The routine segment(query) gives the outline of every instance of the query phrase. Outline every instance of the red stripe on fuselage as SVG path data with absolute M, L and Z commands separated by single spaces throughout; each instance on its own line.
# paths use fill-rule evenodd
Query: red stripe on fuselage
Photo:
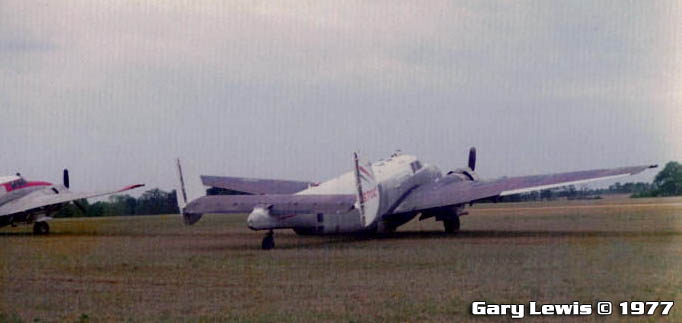
M 290 214 L 288 215 L 283 215 L 278 217 L 278 220 L 284 220 L 300 215 L 298 214 Z
M 27 182 L 22 185 L 16 186 L 13 187 L 12 182 L 8 183 L 4 183 L 2 184 L 5 188 L 6 192 L 9 192 L 18 190 L 30 187 L 43 186 L 50 186 L 54 185 L 48 182 L 39 181 L 35 181 L 33 182 Z

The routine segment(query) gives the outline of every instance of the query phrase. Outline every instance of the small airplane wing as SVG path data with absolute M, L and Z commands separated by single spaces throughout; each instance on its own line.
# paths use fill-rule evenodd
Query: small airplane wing
M 67 203 L 76 200 L 91 198 L 119 193 L 123 192 L 144 186 L 144 184 L 138 184 L 127 186 L 118 190 L 112 191 L 95 192 L 87 193 L 74 193 L 62 186 L 52 186 L 39 191 L 34 192 L 26 196 L 7 203 L 0 206 L 0 216 L 18 213 L 55 205 Z
M 269 208 L 273 214 L 294 213 L 337 213 L 350 211 L 354 208 L 355 200 L 355 195 L 300 195 L 270 194 L 268 195 L 220 195 L 206 196 L 196 199 L 188 204 L 184 210 L 184 214 L 229 213 L 248 213 L 258 206 Z
M 283 180 L 265 179 L 231 177 L 209 176 L 201 176 L 202 183 L 206 186 L 221 188 L 249 194 L 294 194 L 317 184 L 311 182 Z
M 656 164 L 649 166 L 639 166 L 609 169 L 604 169 L 540 175 L 504 178 L 492 180 L 470 181 L 459 181 L 453 178 L 445 177 L 436 182 L 415 188 L 392 213 L 403 213 L 466 203 L 486 198 L 510 195 L 571 185 L 606 179 L 622 177 L 637 174 L 649 168 L 656 168 Z

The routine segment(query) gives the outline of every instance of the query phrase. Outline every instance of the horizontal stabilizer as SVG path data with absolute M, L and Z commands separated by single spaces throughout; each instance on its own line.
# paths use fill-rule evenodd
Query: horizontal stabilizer
M 207 186 L 231 190 L 244 193 L 251 194 L 294 194 L 317 184 L 311 182 L 301 181 L 266 179 L 231 177 L 209 176 L 202 175 L 201 178 L 203 184 Z
M 217 195 L 201 197 L 189 203 L 185 209 L 185 213 L 194 214 L 217 213 L 217 214 L 234 213 L 246 213 L 251 212 L 256 206 L 268 207 L 273 214 L 284 213 L 340 213 L 349 211 L 353 209 L 355 201 L 355 195 L 287 195 L 274 194 L 270 195 Z

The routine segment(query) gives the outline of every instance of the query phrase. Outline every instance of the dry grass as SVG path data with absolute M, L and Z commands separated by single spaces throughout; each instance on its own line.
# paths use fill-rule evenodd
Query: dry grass
M 276 232 L 277 249 L 267 252 L 258 249 L 262 234 L 245 228 L 243 216 L 207 216 L 194 227 L 184 227 L 178 216 L 133 217 L 61 220 L 52 222 L 53 235 L 46 237 L 33 237 L 29 228 L 0 230 L 0 320 L 46 321 L 160 321 L 235 320 L 258 321 L 407 321 L 424 320 L 435 321 L 474 320 L 468 313 L 471 301 L 510 302 L 592 302 L 598 300 L 677 300 L 682 292 L 682 198 L 640 200 L 619 199 L 584 202 L 562 202 L 485 205 L 475 206 L 462 221 L 463 231 L 456 238 L 442 234 L 440 225 L 430 220 L 409 223 L 392 236 L 375 239 L 352 237 L 299 237 L 288 231 Z M 682 310 L 673 308 L 669 321 L 682 321 Z M 597 320 L 596 316 L 581 319 Z

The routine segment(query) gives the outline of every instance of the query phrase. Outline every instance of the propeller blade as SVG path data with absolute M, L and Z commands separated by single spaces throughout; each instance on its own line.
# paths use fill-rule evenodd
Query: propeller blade
M 64 169 L 63 172 L 63 183 L 64 187 L 69 188 L 70 184 L 69 178 L 69 174 L 68 169 Z
M 86 214 L 87 213 L 85 208 L 81 203 L 77 201 L 73 201 L 74 205 L 76 205 L 79 210 L 84 214 Z
M 476 162 L 476 149 L 475 147 L 471 147 L 470 149 L 468 163 L 468 167 L 473 171 L 475 170 Z

